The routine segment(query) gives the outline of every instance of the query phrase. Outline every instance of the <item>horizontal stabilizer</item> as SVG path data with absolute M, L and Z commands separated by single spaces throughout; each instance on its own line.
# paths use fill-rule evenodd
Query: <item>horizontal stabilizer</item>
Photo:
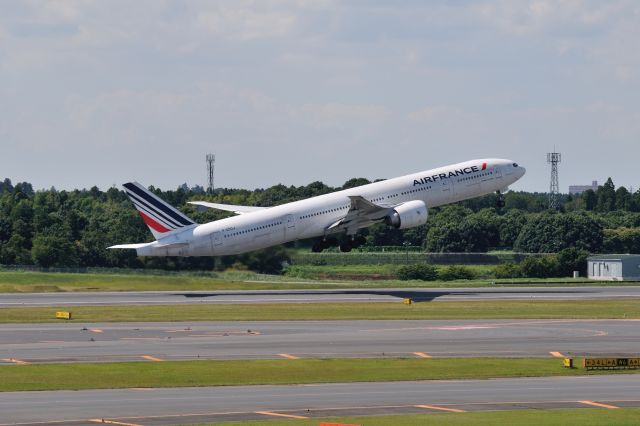
M 156 248 L 167 248 L 172 247 L 170 248 L 184 247 L 189 245 L 189 243 L 185 242 L 180 242 L 168 243 L 164 244 L 160 242 L 153 246 Z
M 108 247 L 108 249 L 136 249 L 150 245 L 151 243 L 140 243 L 136 244 L 126 244 L 116 245 Z
M 233 205 L 213 203 L 202 201 L 192 201 L 187 203 L 191 204 L 220 210 L 233 212 L 237 214 L 244 214 L 262 210 L 266 209 L 269 207 L 247 206 Z

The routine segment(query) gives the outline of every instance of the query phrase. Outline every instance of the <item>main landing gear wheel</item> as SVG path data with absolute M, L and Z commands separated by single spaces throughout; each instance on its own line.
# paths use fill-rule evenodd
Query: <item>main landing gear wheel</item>
M 352 244 L 353 247 L 358 247 L 365 244 L 366 243 L 366 239 L 364 236 L 360 235 L 354 237 Z
M 330 237 L 317 241 L 312 247 L 312 252 L 319 253 L 326 249 L 330 247 L 337 246 L 339 245 L 338 239 L 334 237 Z
M 343 252 L 350 252 L 352 249 L 353 248 L 350 242 L 345 242 L 341 244 L 340 245 L 340 251 Z
M 366 243 L 366 238 L 360 234 L 356 236 L 348 236 L 340 245 L 340 251 L 345 252 L 350 252 L 353 248 L 357 248 Z

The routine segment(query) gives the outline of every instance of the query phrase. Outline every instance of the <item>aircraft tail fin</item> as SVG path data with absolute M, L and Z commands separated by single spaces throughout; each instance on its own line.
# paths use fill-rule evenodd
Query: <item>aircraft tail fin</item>
M 127 195 L 133 203 L 143 220 L 157 240 L 158 240 L 177 230 L 195 225 L 195 222 L 179 211 L 161 199 L 137 182 L 130 182 L 123 185 Z

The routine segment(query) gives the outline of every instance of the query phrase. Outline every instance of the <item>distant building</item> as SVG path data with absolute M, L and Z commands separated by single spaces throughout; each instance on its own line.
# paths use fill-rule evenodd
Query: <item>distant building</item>
M 588 278 L 596 280 L 616 281 L 631 280 L 640 280 L 640 255 L 624 254 L 622 255 L 616 254 L 610 255 L 602 255 L 590 256 L 588 259 Z
M 598 182 L 593 180 L 591 185 L 573 185 L 569 186 L 569 194 L 572 195 L 578 195 L 590 189 L 594 191 L 597 191 L 598 187 Z

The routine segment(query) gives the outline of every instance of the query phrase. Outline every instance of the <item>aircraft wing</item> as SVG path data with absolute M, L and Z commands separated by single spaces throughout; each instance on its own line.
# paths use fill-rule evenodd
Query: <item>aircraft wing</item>
M 266 209 L 269 207 L 246 206 L 233 205 L 213 203 L 202 201 L 192 201 L 187 203 L 191 204 L 220 210 L 233 212 L 240 215 Z
M 343 218 L 330 225 L 327 229 L 329 231 L 334 231 L 337 229 L 342 229 L 346 230 L 348 234 L 354 234 L 358 229 L 369 225 L 377 221 L 382 220 L 393 211 L 393 207 L 389 206 L 375 204 L 367 200 L 361 196 L 349 196 L 351 203 L 350 209 Z

